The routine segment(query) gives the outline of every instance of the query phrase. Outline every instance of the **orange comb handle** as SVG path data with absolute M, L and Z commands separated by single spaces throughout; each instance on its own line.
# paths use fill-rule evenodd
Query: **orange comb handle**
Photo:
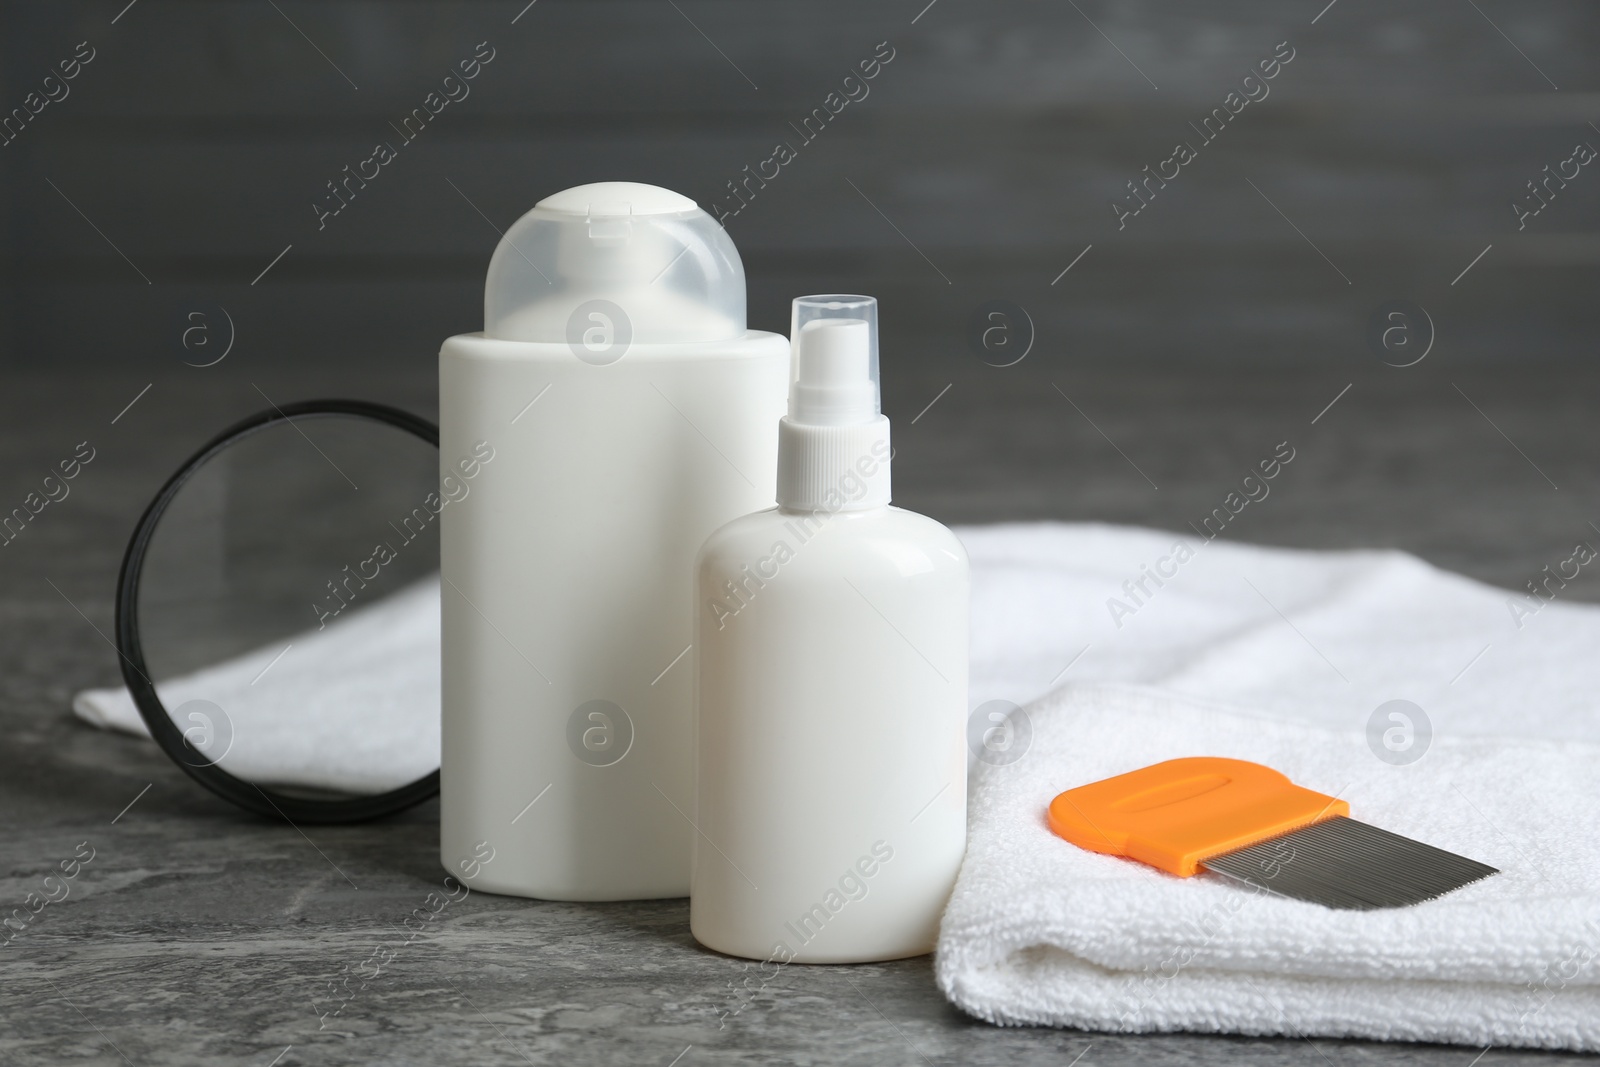
M 1194 757 L 1171 760 L 1065 791 L 1054 798 L 1048 812 L 1050 827 L 1058 836 L 1085 849 L 1132 858 L 1182 877 L 1192 876 L 1205 859 L 1234 851 L 1336 815 L 1349 815 L 1348 803 L 1293 784 L 1286 776 L 1266 766 L 1242 760 L 1212 757 Z

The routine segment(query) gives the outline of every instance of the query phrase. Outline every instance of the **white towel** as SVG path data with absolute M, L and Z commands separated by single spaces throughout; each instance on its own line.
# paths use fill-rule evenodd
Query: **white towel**
M 937 954 L 938 984 L 955 1005 L 998 1024 L 1045 1024 L 1124 1032 L 1187 1030 L 1583 1049 L 1600 1049 L 1600 843 L 1594 829 L 1600 789 L 1594 746 L 1462 737 L 1439 737 L 1419 762 L 1398 767 L 1374 757 L 1364 735 L 1253 718 L 1144 688 L 1070 684 L 1026 708 L 1034 735 L 1023 758 L 1005 765 L 979 764 L 971 787 L 968 854 L 942 925 Z M 1167 759 L 1195 754 L 1249 759 L 1281 770 L 1297 783 L 1348 800 L 1355 818 L 1490 864 L 1503 872 L 1413 908 L 1356 912 L 1271 896 L 1206 873 L 1184 880 L 1130 860 L 1088 852 L 1055 837 L 1046 824 L 1045 809 L 1059 791 Z
M 959 529 L 973 567 L 971 704 L 999 698 L 1021 704 L 1069 680 L 1150 684 L 1292 721 L 1359 731 L 1378 704 L 1391 699 L 1411 700 L 1426 710 L 1436 734 L 1505 734 L 1600 741 L 1600 607 L 1568 604 L 1556 588 L 1552 604 L 1451 574 L 1398 551 L 1302 551 L 1204 540 L 1199 536 L 1103 525 L 1021 524 Z M 1174 556 L 1179 543 L 1194 552 L 1160 588 L 1150 579 L 1130 597 L 1122 586 Z M 1554 572 L 1571 556 L 1571 547 L 1548 560 Z M 1112 599 L 1134 610 L 1113 620 Z
M 975 569 L 973 705 L 996 699 L 1025 703 L 1061 680 L 1064 688 L 1026 705 L 1032 746 L 1012 764 L 976 763 L 971 788 L 969 851 L 938 940 L 938 984 L 965 1011 L 1000 1024 L 1038 1023 L 1119 1031 L 1192 1030 L 1600 1049 L 1600 848 L 1596 842 L 1600 748 L 1572 741 L 1598 738 L 1600 608 L 1563 604 L 1552 581 L 1554 603 L 1484 586 L 1395 552 L 1318 553 L 1252 547 L 1142 530 L 1036 525 L 962 530 Z M 1500 867 L 1503 873 L 1415 908 L 1356 913 L 1262 895 L 1207 875 L 1184 881 L 1130 861 L 1089 853 L 1055 837 L 1044 822 L 1048 801 L 1064 789 L 1180 755 L 1228 755 L 1272 765 L 1303 785 L 1350 800 L 1354 817 Z M 1416 702 L 1432 722 L 1433 738 L 1419 760 L 1398 766 L 1375 755 L 1366 730 L 1377 706 L 1394 698 Z M 1160 563 L 1163 585 L 1142 576 Z
M 1536 615 L 1524 597 L 1444 572 L 1399 552 L 1309 552 L 1205 541 L 1196 536 L 1122 527 L 1039 523 L 960 528 L 973 565 L 971 705 L 999 699 L 1022 704 L 1066 681 L 1139 682 L 1337 729 L 1360 729 L 1377 704 L 1399 697 L 1420 703 L 1438 732 L 1508 733 L 1600 741 L 1591 650 L 1600 644 L 1600 609 L 1535 601 Z M 316 784 L 335 785 L 338 773 L 369 774 L 358 753 L 378 755 L 397 733 L 385 724 L 418 729 L 414 746 L 400 737 L 405 763 L 385 772 L 386 781 L 437 754 L 437 586 L 430 601 L 394 599 L 345 615 L 344 624 L 372 620 L 350 632 L 359 669 L 338 649 L 345 626 L 304 636 L 330 642 L 320 677 L 302 657 L 308 646 L 295 637 L 296 677 L 307 680 L 305 698 L 258 709 L 278 736 L 324 738 L 319 757 L 340 760 L 316 773 Z M 125 691 L 92 689 L 74 698 L 76 713 L 94 724 L 143 735 L 145 729 Z M 303 773 L 297 747 L 280 760 L 258 751 L 252 770 L 285 781 Z M 241 690 L 283 647 L 274 644 L 243 658 L 224 689 Z M 1160 587 L 1144 570 L 1177 571 Z M 1180 543 L 1194 555 L 1180 564 L 1172 559 Z M 1144 578 L 1144 591 L 1122 587 Z
M 235 776 L 264 785 L 306 786 L 357 794 L 377 793 L 400 786 L 438 769 L 440 744 L 439 583 L 435 575 L 359 609 L 353 607 L 324 629 L 307 631 L 188 675 L 157 681 L 157 693 L 181 730 L 189 731 L 203 752 Z M 148 737 L 148 731 L 125 687 L 84 690 L 73 698 L 73 712 L 96 726 Z M 224 720 L 205 707 L 183 709 L 192 700 L 206 700 L 221 710 Z

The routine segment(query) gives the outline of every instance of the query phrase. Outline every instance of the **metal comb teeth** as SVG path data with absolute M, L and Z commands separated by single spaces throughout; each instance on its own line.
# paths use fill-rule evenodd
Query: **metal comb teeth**
M 1273 893 L 1340 909 L 1365 910 L 1408 906 L 1432 899 L 1499 872 L 1496 868 L 1344 816 L 1335 816 L 1256 844 L 1202 861 L 1204 868 Z

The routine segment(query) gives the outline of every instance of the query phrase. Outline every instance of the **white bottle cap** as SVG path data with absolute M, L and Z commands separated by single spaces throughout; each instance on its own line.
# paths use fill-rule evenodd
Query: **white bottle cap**
M 821 425 L 839 425 L 871 421 L 879 412 L 878 320 L 876 298 L 850 295 L 826 295 L 795 298 L 792 305 L 791 332 L 792 351 L 789 417 L 796 422 Z
M 793 303 L 791 382 L 788 415 L 780 421 L 777 503 L 791 510 L 859 510 L 889 503 L 889 421 L 880 414 L 876 301 L 873 297 L 834 295 L 797 298 Z
M 570 188 L 542 200 L 507 229 L 491 259 L 485 286 L 485 336 L 506 340 L 574 343 L 598 309 L 626 343 L 684 343 L 735 339 L 746 332 L 745 278 L 740 257 L 725 230 L 689 198 L 657 186 L 628 182 L 605 182 Z

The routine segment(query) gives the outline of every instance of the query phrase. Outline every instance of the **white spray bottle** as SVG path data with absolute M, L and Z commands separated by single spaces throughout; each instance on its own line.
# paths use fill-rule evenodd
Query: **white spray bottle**
M 494 252 L 486 280 L 484 332 L 447 339 L 440 353 L 441 459 L 446 496 L 454 483 L 467 490 L 442 511 L 443 694 L 441 860 L 476 889 L 547 899 L 597 900 L 684 896 L 689 883 L 693 642 L 692 560 L 713 528 L 774 501 L 775 436 L 788 379 L 788 344 L 780 335 L 746 330 L 743 266 L 727 233 L 688 198 L 650 185 L 602 182 L 549 196 L 510 227 Z
M 969 579 L 966 553 L 952 532 L 931 519 L 890 506 L 890 427 L 878 404 L 876 301 L 866 296 L 818 296 L 794 301 L 794 373 L 787 416 L 780 422 L 777 507 L 737 519 L 710 535 L 698 559 L 697 801 L 690 925 L 699 942 L 724 953 L 776 962 L 855 962 L 918 955 L 930 949 L 964 852 Z

